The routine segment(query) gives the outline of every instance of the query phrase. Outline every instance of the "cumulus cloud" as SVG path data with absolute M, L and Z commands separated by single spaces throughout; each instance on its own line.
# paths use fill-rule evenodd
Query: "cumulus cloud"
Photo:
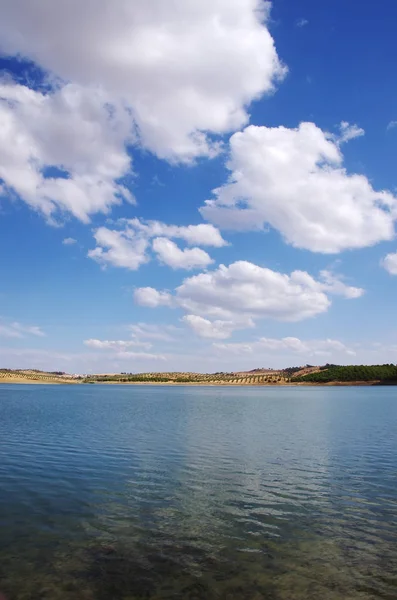
M 120 105 L 107 105 L 107 96 L 98 89 L 86 89 L 74 84 L 69 84 L 51 93 L 42 93 L 17 84 L 0 82 L 0 176 L 9 190 L 16 192 L 28 205 L 44 214 L 49 221 L 54 221 L 58 213 L 68 212 L 84 222 L 88 222 L 91 215 L 98 212 L 107 213 L 113 205 L 121 203 L 122 199 L 133 202 L 130 192 L 117 181 L 130 171 L 130 158 L 124 146 L 132 138 L 129 112 Z
M 340 140 L 328 135 L 312 123 L 303 123 L 296 129 L 281 127 L 274 128 L 251 126 L 230 138 L 230 158 L 227 166 L 231 173 L 229 181 L 214 191 L 215 199 L 207 201 L 201 212 L 206 219 L 224 229 L 247 230 L 257 230 L 269 225 L 280 232 L 286 242 L 296 247 L 324 253 L 337 253 L 347 249 L 369 246 L 394 237 L 394 223 L 397 216 L 397 198 L 387 191 L 375 191 L 365 176 L 347 173 L 343 166 L 343 156 L 340 150 Z M 358 132 L 346 125 L 344 132 L 345 137 L 354 137 Z
M 238 329 L 243 329 L 254 326 L 252 319 L 243 319 L 239 322 L 238 320 L 228 321 L 217 320 L 211 321 L 197 315 L 185 315 L 181 321 L 185 322 L 199 337 L 213 339 L 226 339 L 230 337 L 233 332 Z
M 134 292 L 134 301 L 139 305 L 148 307 L 152 308 L 156 308 L 160 306 L 172 306 L 173 302 L 171 294 L 163 291 L 159 291 L 154 288 L 150 287 L 145 287 L 141 288 L 137 288 Z
M 386 256 L 382 262 L 382 266 L 392 275 L 397 275 L 397 253 L 391 253 L 387 255 Z
M 137 270 L 141 265 L 146 263 L 149 259 L 146 253 L 148 246 L 148 241 L 144 237 L 136 235 L 130 231 L 128 233 L 101 227 L 95 231 L 94 236 L 97 244 L 96 248 L 89 251 L 88 256 L 103 266 L 110 265 L 126 268 L 132 270 Z
M 222 343 L 214 343 L 213 347 L 219 350 L 233 354 L 239 354 L 243 353 L 250 354 L 271 354 L 275 352 L 290 353 L 288 352 L 311 356 L 326 356 L 335 353 L 343 353 L 352 356 L 356 354 L 354 350 L 348 347 L 340 341 L 331 339 L 321 340 L 310 340 L 304 341 L 294 337 L 286 337 L 281 339 L 269 338 L 261 338 L 253 342 L 220 344 Z
M 193 314 L 215 317 L 226 320 L 232 319 L 235 315 L 243 315 L 250 317 L 273 318 L 284 321 L 297 321 L 320 314 L 328 309 L 331 303 L 326 292 L 347 294 L 345 287 L 338 289 L 335 284 L 330 288 L 329 282 L 317 280 L 304 271 L 295 271 L 288 275 L 244 261 L 238 261 L 227 267 L 222 265 L 215 271 L 199 274 L 187 279 L 177 288 L 175 297 L 178 304 Z
M 288 275 L 244 261 L 237 261 L 228 267 L 221 265 L 216 270 L 202 273 L 185 279 L 172 296 L 169 292 L 161 292 L 152 288 L 140 288 L 135 291 L 135 301 L 139 304 L 154 307 L 165 305 L 172 307 L 180 307 L 194 317 L 186 319 L 189 325 L 206 332 L 213 331 L 229 333 L 234 329 L 240 328 L 241 320 L 247 319 L 248 327 L 252 319 L 267 318 L 293 322 L 316 316 L 327 311 L 331 304 L 328 294 L 340 295 L 346 298 L 356 298 L 363 294 L 363 290 L 349 286 L 327 271 L 323 272 L 318 281 L 305 271 L 295 271 Z M 216 320 L 217 324 L 196 320 L 197 316 L 206 319 Z
M 132 121 L 138 130 L 141 143 L 160 157 L 172 160 L 188 161 L 198 156 L 213 156 L 220 147 L 209 134 L 221 134 L 241 128 L 248 120 L 247 106 L 264 93 L 273 91 L 275 84 L 286 72 L 277 55 L 273 40 L 266 26 L 270 3 L 260 0 L 174 0 L 171 4 L 160 0 L 153 0 L 149 3 L 113 0 L 110 6 L 107 0 L 98 0 L 81 3 L 76 0 L 58 0 L 54 2 L 32 2 L 28 0 L 0 0 L 0 35 L 2 52 L 28 57 L 60 78 L 90 88 L 98 86 L 109 95 L 111 103 L 121 101 L 128 105 Z
M 0 320 L 0 336 L 10 338 L 23 338 L 27 335 L 31 335 L 44 338 L 45 334 L 40 327 L 36 326 L 30 326 L 22 324 L 18 322 L 7 322 L 3 320 Z
M 213 261 L 206 251 L 196 247 L 192 248 L 180 249 L 176 243 L 166 238 L 157 238 L 153 240 L 152 247 L 160 261 L 162 263 L 174 269 L 180 268 L 189 270 L 195 268 L 202 268 L 207 266 L 213 262 Z
M 125 231 L 141 232 L 145 237 L 149 238 L 158 237 L 175 238 L 184 240 L 189 245 L 211 246 L 219 248 L 227 245 L 227 243 L 222 237 L 218 229 L 211 224 L 202 223 L 197 225 L 179 226 L 166 224 L 162 222 L 151 220 L 147 221 L 136 218 L 132 219 L 120 219 L 119 223 L 125 227 Z
M 196 243 L 209 246 L 220 247 L 227 244 L 218 231 L 213 225 L 205 224 L 182 226 L 168 225 L 158 221 L 142 221 L 136 218 L 131 220 L 124 219 L 118 220 L 119 230 L 112 230 L 105 227 L 98 228 L 94 235 L 97 244 L 96 248 L 88 252 L 88 256 L 103 265 L 110 264 L 114 266 L 135 270 L 150 259 L 148 252 L 151 248 L 160 262 L 174 269 L 185 269 L 202 268 L 207 266 L 213 262 L 208 253 L 197 247 L 181 249 L 178 245 L 168 238 L 178 238 L 183 240 L 189 245 Z

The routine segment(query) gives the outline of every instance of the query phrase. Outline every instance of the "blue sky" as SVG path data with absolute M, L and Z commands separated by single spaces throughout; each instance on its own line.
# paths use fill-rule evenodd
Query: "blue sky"
M 397 148 L 397 80 L 393 75 L 397 51 L 395 28 L 397 6 L 390 2 L 369 3 L 275 0 L 272 5 L 255 0 L 174 0 L 172 8 L 159 0 L 144 5 L 128 0 L 98 1 L 94 10 L 88 2 L 83 15 L 77 2 L 58 0 L 54 3 L 0 0 L 2 19 L 0 26 L 0 213 L 0 362 L 2 367 L 27 367 L 81 372 L 194 370 L 209 371 L 324 363 L 397 363 L 397 328 L 395 324 L 397 269 L 395 156 Z

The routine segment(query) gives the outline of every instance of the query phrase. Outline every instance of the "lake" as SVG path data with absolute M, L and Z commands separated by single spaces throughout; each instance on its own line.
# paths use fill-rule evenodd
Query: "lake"
M 2 385 L 0 389 L 0 590 L 10 600 L 126 600 L 141 599 L 358 600 L 397 599 L 397 387 L 290 388 L 127 386 L 36 386 Z

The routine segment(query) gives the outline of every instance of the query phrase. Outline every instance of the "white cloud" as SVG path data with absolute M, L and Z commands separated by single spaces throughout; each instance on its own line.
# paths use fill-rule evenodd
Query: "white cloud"
M 131 231 L 127 233 L 122 231 L 112 230 L 102 227 L 95 231 L 94 236 L 97 244 L 96 248 L 88 252 L 88 256 L 99 263 L 104 266 L 108 264 L 119 267 L 123 267 L 132 270 L 137 270 L 141 265 L 146 263 L 149 259 L 146 253 L 148 246 L 148 241 L 143 237 L 135 234 Z
M 84 341 L 84 344 L 89 347 L 92 348 L 104 350 L 109 350 L 124 351 L 128 348 L 133 347 L 141 347 L 147 350 L 151 348 L 151 345 L 152 344 L 138 341 L 126 340 L 117 340 L 113 341 L 107 340 L 89 339 Z
M 32 2 L 28 0 L 0 0 L 2 52 L 28 57 L 66 81 L 71 81 L 88 88 L 100 86 L 116 104 L 121 99 L 128 105 L 143 145 L 163 158 L 187 161 L 198 156 L 212 156 L 218 147 L 207 134 L 221 134 L 241 128 L 248 120 L 247 107 L 251 101 L 274 89 L 275 81 L 285 75 L 286 69 L 280 64 L 272 38 L 266 26 L 270 3 L 258 0 L 174 0 L 171 4 L 160 0 L 153 0 L 149 3 L 126 0 L 98 0 L 81 3 L 76 0 L 58 0 L 54 2 Z
M 67 238 L 65 238 L 62 242 L 63 245 L 73 245 L 77 243 L 77 240 L 73 238 L 69 237 Z
M 298 321 L 318 315 L 327 311 L 331 304 L 328 294 L 335 294 L 350 298 L 358 297 L 364 292 L 359 288 L 350 287 L 328 272 L 323 272 L 318 281 L 305 271 L 295 271 L 288 275 L 244 261 L 238 261 L 227 267 L 222 265 L 216 270 L 199 274 L 186 279 L 175 291 L 174 296 L 167 292 L 160 292 L 152 288 L 140 288 L 135 291 L 135 301 L 146 306 L 156 307 L 162 305 L 181 307 L 190 315 L 236 323 L 234 329 L 240 328 L 241 319 L 269 318 L 284 321 Z M 201 328 L 207 327 L 207 331 L 211 329 L 211 325 L 201 323 Z M 231 331 L 231 325 L 223 329 Z
M 227 246 L 227 242 L 223 239 L 218 229 L 212 225 L 203 223 L 196 225 L 181 226 L 169 225 L 159 221 L 146 221 L 135 218 L 133 219 L 120 219 L 119 223 L 125 226 L 125 231 L 135 231 L 140 232 L 148 238 L 159 237 L 174 238 L 183 239 L 188 245 L 195 245 L 219 247 Z
M 133 201 L 131 193 L 117 181 L 130 170 L 130 159 L 125 149 L 125 143 L 132 139 L 129 113 L 120 105 L 109 106 L 106 94 L 97 89 L 86 89 L 70 83 L 58 90 L 45 94 L 17 84 L 0 82 L 0 177 L 9 189 L 15 191 L 28 205 L 44 214 L 52 222 L 59 212 L 69 212 L 82 221 L 87 223 L 91 215 L 98 212 L 107 213 L 113 205 L 121 203 L 122 199 Z
M 397 120 L 392 120 L 388 123 L 387 128 L 387 130 L 389 130 L 393 129 L 397 127 Z
M 14 322 L 8 323 L 0 320 L 0 337 L 17 338 L 22 338 L 27 335 L 31 335 L 39 337 L 44 337 L 45 333 L 37 326 L 30 326 L 24 325 L 18 322 Z
M 181 250 L 176 243 L 166 238 L 154 238 L 152 245 L 153 249 L 161 263 L 169 266 L 174 269 L 180 268 L 190 270 L 196 268 L 202 268 L 207 266 L 213 262 L 213 261 L 207 252 L 199 248 L 188 248 Z
M 302 28 L 308 25 L 309 21 L 305 18 L 301 18 L 296 21 L 296 26 L 300 28 Z
M 208 253 L 197 247 L 184 249 L 180 249 L 175 243 L 167 238 L 171 237 L 183 239 L 188 244 L 199 243 L 209 246 L 220 247 L 226 245 L 218 229 L 211 225 L 205 224 L 182 226 L 168 225 L 158 221 L 142 221 L 136 218 L 132 220 L 122 219 L 117 224 L 123 228 L 119 230 L 113 230 L 103 227 L 99 228 L 94 234 L 97 244 L 96 248 L 88 252 L 88 256 L 103 265 L 108 264 L 135 270 L 150 260 L 148 254 L 150 238 L 156 237 L 152 243 L 152 249 L 161 262 L 175 269 L 180 268 L 184 269 L 203 268 L 213 262 Z
M 397 275 L 397 253 L 391 253 L 387 255 L 386 256 L 382 261 L 382 265 L 390 274 L 394 275 Z
M 205 218 L 222 228 L 241 230 L 259 230 L 268 224 L 281 233 L 286 242 L 296 247 L 324 253 L 335 253 L 351 248 L 359 248 L 373 245 L 383 240 L 391 240 L 394 236 L 394 222 L 397 217 L 397 199 L 390 193 L 384 191 L 376 192 L 364 175 L 349 175 L 343 167 L 343 158 L 337 141 L 312 123 L 302 123 L 297 129 L 290 129 L 283 127 L 272 128 L 251 126 L 230 138 L 230 159 L 227 166 L 231 172 L 230 180 L 214 192 L 216 199 L 207 201 L 201 212 Z
M 311 340 L 303 341 L 295 337 L 286 337 L 281 339 L 267 338 L 261 338 L 253 342 L 237 343 L 229 343 L 225 344 L 217 343 L 213 344 L 214 348 L 223 352 L 228 352 L 234 354 L 245 353 L 258 355 L 263 354 L 271 355 L 275 352 L 286 353 L 290 352 L 310 356 L 327 356 L 335 352 L 353 356 L 357 353 L 338 340 L 329 339 L 323 340 Z
M 185 315 L 182 320 L 184 322 L 199 336 L 203 338 L 216 339 L 226 339 L 230 337 L 233 332 L 238 329 L 243 329 L 254 326 L 252 319 L 244 319 L 239 322 L 238 320 L 227 321 L 219 320 L 212 321 L 196 315 Z
M 238 315 L 250 317 L 272 318 L 284 321 L 297 321 L 320 314 L 328 309 L 331 303 L 326 292 L 348 294 L 347 288 L 337 289 L 337 285 L 330 286 L 329 282 L 318 281 L 306 272 L 295 271 L 287 275 L 243 261 L 238 261 L 227 267 L 222 265 L 215 271 L 200 274 L 187 279 L 176 289 L 176 300 L 178 304 L 191 313 L 228 320 Z
M 160 306 L 172 306 L 172 296 L 167 292 L 159 291 L 154 288 L 150 287 L 145 287 L 143 288 L 137 288 L 134 292 L 134 301 L 139 305 L 148 307 L 152 308 L 156 308 Z

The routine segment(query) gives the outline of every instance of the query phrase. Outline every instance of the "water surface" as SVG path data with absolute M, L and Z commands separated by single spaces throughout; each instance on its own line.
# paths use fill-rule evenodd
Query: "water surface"
M 360 600 L 397 598 L 397 388 L 262 388 L 135 386 L 33 386 L 1 385 L 0 390 L 0 589 L 11 600 L 128 600 L 141 599 Z

